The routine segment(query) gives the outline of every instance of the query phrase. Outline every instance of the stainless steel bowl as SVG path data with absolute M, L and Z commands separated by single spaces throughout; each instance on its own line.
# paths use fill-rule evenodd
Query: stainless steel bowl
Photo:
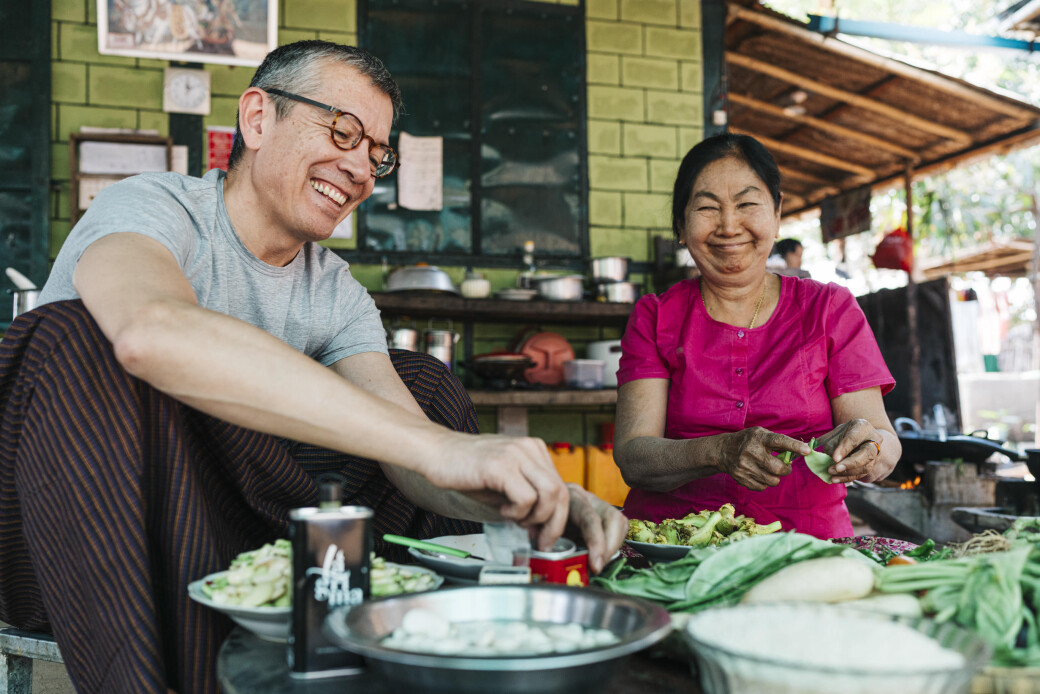
M 594 282 L 619 282 L 627 280 L 628 265 L 629 259 L 624 257 L 602 257 L 590 259 L 589 263 L 591 275 Z
M 390 292 L 401 291 L 443 291 L 458 294 L 459 290 L 452 282 L 448 274 L 444 271 L 435 266 L 423 265 L 415 265 L 401 268 L 391 272 L 388 278 L 386 290 Z
M 583 297 L 583 283 L 584 277 L 580 275 L 562 275 L 558 276 L 536 276 L 532 278 L 538 297 L 551 301 L 581 301 Z
M 413 690 L 457 694 L 550 694 L 556 692 L 592 691 L 621 665 L 623 657 L 647 647 L 666 637 L 671 628 L 669 615 L 663 608 L 639 599 L 589 589 L 556 585 L 486 586 L 450 588 L 434 592 L 367 601 L 351 609 L 334 611 L 325 624 L 330 637 L 345 649 L 366 656 L 370 667 L 380 672 L 401 691 Z M 522 620 L 542 623 L 577 624 L 587 627 L 611 629 L 621 641 L 605 647 L 562 654 L 507 657 L 447 656 L 400 651 L 383 647 L 379 642 L 400 625 L 407 611 L 422 606 L 456 622 L 479 620 Z
M 609 283 L 601 283 L 597 284 L 597 297 L 607 302 L 622 303 L 634 303 L 637 298 L 637 293 L 635 285 L 631 282 L 613 282 Z

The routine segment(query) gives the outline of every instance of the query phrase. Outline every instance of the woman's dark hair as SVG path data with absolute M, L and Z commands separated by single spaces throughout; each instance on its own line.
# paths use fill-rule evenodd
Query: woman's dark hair
M 800 241 L 791 238 L 779 239 L 775 244 L 770 255 L 777 255 L 781 257 L 785 257 L 790 253 L 796 252 L 802 245 Z
M 674 184 L 672 206 L 672 226 L 675 237 L 680 238 L 685 219 L 686 208 L 692 195 L 694 182 L 707 165 L 727 157 L 735 157 L 745 162 L 766 185 L 774 203 L 774 209 L 778 209 L 781 201 L 781 184 L 780 173 L 775 160 L 769 151 L 753 137 L 747 135 L 726 133 L 708 138 L 695 145 L 685 156 L 681 164 Z
M 321 86 L 319 70 L 327 62 L 336 62 L 353 67 L 391 99 L 394 122 L 404 108 L 400 89 L 383 63 L 376 56 L 361 48 L 319 40 L 303 40 L 278 47 L 269 53 L 254 74 L 249 87 L 277 88 L 307 96 L 316 94 Z M 233 170 L 243 154 L 244 144 L 236 113 L 236 130 L 227 170 Z M 281 97 L 274 98 L 278 121 L 287 116 L 294 103 Z

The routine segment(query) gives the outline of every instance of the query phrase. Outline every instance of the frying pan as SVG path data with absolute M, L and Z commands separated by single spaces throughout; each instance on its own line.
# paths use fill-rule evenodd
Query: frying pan
M 1016 451 L 1005 448 L 999 442 L 981 436 L 957 434 L 948 435 L 941 441 L 938 435 L 923 432 L 915 426 L 908 430 L 902 430 L 897 419 L 897 433 L 902 445 L 901 463 L 911 463 L 960 459 L 966 462 L 977 463 L 985 462 L 993 453 L 1001 453 L 1016 462 L 1026 459 Z M 913 421 L 899 418 L 903 421 Z

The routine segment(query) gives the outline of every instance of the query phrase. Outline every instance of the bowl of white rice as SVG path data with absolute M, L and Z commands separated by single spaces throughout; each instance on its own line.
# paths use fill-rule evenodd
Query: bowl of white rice
M 975 634 L 951 623 L 939 624 L 927 618 L 907 618 L 843 608 L 839 605 L 786 603 L 745 605 L 707 610 L 690 617 L 684 635 L 696 658 L 696 670 L 705 694 L 836 694 L 969 694 L 973 675 L 989 661 L 993 649 Z

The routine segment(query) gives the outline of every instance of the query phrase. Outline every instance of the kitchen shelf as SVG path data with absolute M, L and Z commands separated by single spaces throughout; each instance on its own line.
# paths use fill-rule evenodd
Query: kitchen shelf
M 519 407 L 552 405 L 563 406 L 577 405 L 586 406 L 615 404 L 617 400 L 617 390 L 612 388 L 597 390 L 481 390 L 471 389 L 467 391 L 476 406 L 515 406 Z
M 494 299 L 468 299 L 445 293 L 407 291 L 403 292 L 370 292 L 383 316 L 407 316 L 413 318 L 450 318 L 465 321 L 555 323 L 586 325 L 608 325 L 625 326 L 634 304 L 587 301 L 575 302 L 558 302 L 537 300 L 525 301 L 514 301 Z

